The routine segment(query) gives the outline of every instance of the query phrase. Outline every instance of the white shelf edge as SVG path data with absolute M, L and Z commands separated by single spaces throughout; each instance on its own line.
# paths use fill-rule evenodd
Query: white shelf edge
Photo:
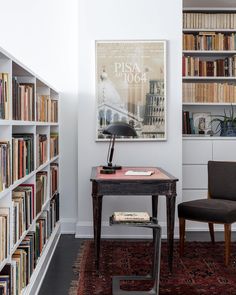
M 205 76 L 183 76 L 182 79 L 185 80 L 222 80 L 226 81 L 230 80 L 228 81 L 236 80 L 236 77 L 221 77 L 207 76 L 209 77 Z
M 36 281 L 38 274 L 41 268 L 47 254 L 53 242 L 57 235 L 58 234 L 57 240 L 51 254 L 50 255 L 50 259 L 49 259 L 47 267 L 45 268 L 44 275 L 45 275 L 48 266 L 56 247 L 58 241 L 60 236 L 60 221 L 58 221 L 49 238 L 46 242 L 46 243 L 39 258 L 36 266 L 30 278 L 30 281 L 28 285 L 22 290 L 21 295 L 26 295 L 30 294 L 32 286 Z
M 198 29 L 194 28 L 190 29 L 191 28 L 186 29 L 188 28 L 185 28 L 181 30 L 184 32 L 190 32 L 188 33 L 193 32 L 236 32 L 236 29 L 222 29 L 224 28 L 220 29 L 206 29 L 202 28 Z
M 235 140 L 236 142 L 236 137 L 232 137 L 218 136 L 182 136 L 182 139 L 185 140 Z
M 201 54 L 236 54 L 236 50 L 183 50 L 182 53 L 185 54 L 198 54 L 196 55 Z
M 0 272 L 8 262 L 9 264 L 10 262 L 10 254 L 9 256 L 2 261 L 1 260 L 0 267 Z
M 193 11 L 200 12 L 208 11 L 219 12 L 219 11 L 226 12 L 235 12 L 236 14 L 236 7 L 225 7 L 227 6 L 221 7 L 204 7 L 200 6 L 202 7 L 185 7 L 183 8 L 183 12 L 195 12 Z
M 182 105 L 189 106 L 187 105 L 192 106 L 228 106 L 232 105 L 234 106 L 236 105 L 236 101 L 235 103 L 201 103 L 187 102 L 183 102 Z

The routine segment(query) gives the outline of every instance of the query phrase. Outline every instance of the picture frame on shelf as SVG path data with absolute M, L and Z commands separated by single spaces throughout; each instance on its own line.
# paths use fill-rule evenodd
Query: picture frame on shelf
M 167 118 L 166 99 L 166 41 L 158 40 L 152 40 L 148 41 L 144 40 L 128 41 L 95 41 L 96 71 L 96 75 L 95 79 L 96 87 L 96 141 L 103 141 L 109 140 L 108 136 L 103 134 L 103 130 L 111 123 L 121 121 L 128 123 L 136 130 L 137 138 L 118 138 L 118 140 L 133 141 L 140 141 L 167 140 L 167 128 L 166 124 Z
M 193 121 L 193 125 L 195 132 L 195 134 L 206 135 L 212 135 L 212 131 L 211 120 L 212 120 L 211 113 L 209 112 L 194 112 L 192 113 Z

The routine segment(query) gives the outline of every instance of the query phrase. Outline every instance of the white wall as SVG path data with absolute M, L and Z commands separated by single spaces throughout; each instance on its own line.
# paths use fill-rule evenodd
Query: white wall
M 168 140 L 164 142 L 117 142 L 114 161 L 119 164 L 128 165 L 154 165 L 162 167 L 180 179 L 178 186 L 178 202 L 181 201 L 181 169 L 182 165 L 181 94 L 181 42 L 182 2 L 170 0 L 163 1 L 149 0 L 118 0 L 114 1 L 108 0 L 79 0 L 79 106 L 78 129 L 78 219 L 76 231 L 78 237 L 87 237 L 92 235 L 92 207 L 90 175 L 91 167 L 105 163 L 108 143 L 95 142 L 95 55 L 95 40 L 137 40 L 164 39 L 168 40 L 167 49 L 167 81 L 168 127 Z M 103 216 L 104 225 L 102 232 L 103 236 L 131 235 L 122 229 L 110 229 L 107 224 L 108 218 L 113 211 L 126 210 L 150 210 L 151 198 L 131 197 L 104 197 Z M 165 235 L 165 200 L 162 196 L 159 211 L 159 216 Z M 133 236 L 137 234 L 132 231 Z
M 72 229 L 69 225 L 76 220 L 77 214 L 77 112 L 78 98 L 77 94 L 78 72 L 78 7 L 77 0 L 42 0 L 38 1 L 26 0 L 10 0 L 6 1 L 0 0 L 0 16 L 2 27 L 1 31 L 0 46 L 6 50 L 61 92 L 61 146 L 61 214 L 65 221 L 68 229 Z

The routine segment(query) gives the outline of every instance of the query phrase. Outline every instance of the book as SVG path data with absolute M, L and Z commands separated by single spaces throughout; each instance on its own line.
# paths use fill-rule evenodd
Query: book
M 123 222 L 146 222 L 150 221 L 150 217 L 148 213 L 146 212 L 114 212 L 113 215 L 113 220 L 119 222 L 125 221 Z
M 124 173 L 126 174 L 124 175 L 129 176 L 150 176 L 155 173 L 153 172 L 155 171 L 134 171 L 130 170 Z

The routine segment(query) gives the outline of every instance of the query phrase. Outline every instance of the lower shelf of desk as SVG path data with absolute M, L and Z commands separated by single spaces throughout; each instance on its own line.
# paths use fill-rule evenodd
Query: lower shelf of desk
M 109 220 L 110 222 L 110 226 L 117 226 L 117 225 L 121 226 L 125 226 L 140 227 L 147 227 L 152 228 L 159 227 L 158 220 L 154 218 L 152 218 L 151 216 L 150 221 L 141 222 L 119 221 L 114 220 L 113 216 L 111 216 Z

